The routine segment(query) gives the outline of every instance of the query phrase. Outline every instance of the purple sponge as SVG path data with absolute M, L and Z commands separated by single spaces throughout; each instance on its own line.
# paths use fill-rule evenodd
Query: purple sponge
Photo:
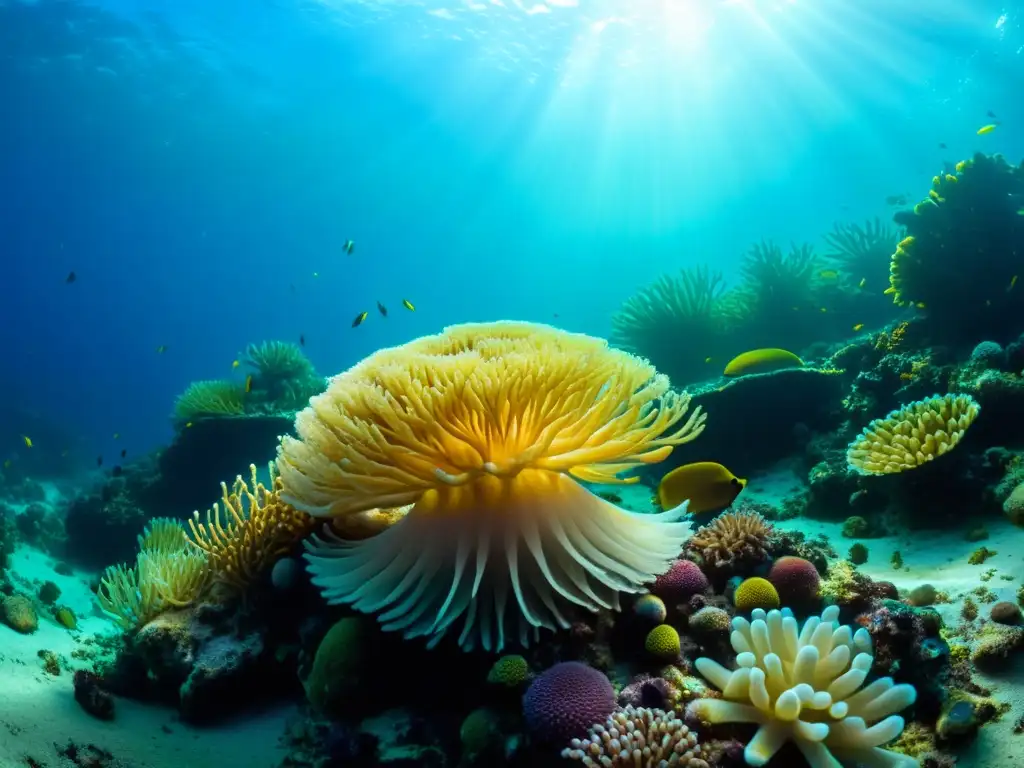
M 527 729 L 534 739 L 547 744 L 562 745 L 574 738 L 584 738 L 591 726 L 604 722 L 615 708 L 616 702 L 613 688 L 607 677 L 601 672 L 581 662 L 562 662 L 550 668 L 537 677 L 527 690 L 523 700 L 524 713 Z
M 673 562 L 667 572 L 657 578 L 651 590 L 656 595 L 668 602 L 688 600 L 693 595 L 702 593 L 709 587 L 709 582 L 699 566 L 690 560 L 680 559 Z

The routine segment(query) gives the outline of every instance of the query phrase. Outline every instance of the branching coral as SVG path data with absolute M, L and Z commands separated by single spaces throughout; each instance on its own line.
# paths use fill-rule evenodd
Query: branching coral
M 1021 330 L 1024 313 L 1024 295 L 1015 282 L 1021 271 L 1021 255 L 1024 251 L 1024 218 L 1017 214 L 1024 200 L 1024 165 L 1010 166 L 1002 157 L 977 154 L 972 159 L 957 164 L 955 173 L 935 176 L 929 197 L 909 212 L 897 214 L 896 221 L 906 227 L 908 235 L 895 250 L 890 264 L 890 292 L 896 304 L 920 306 L 952 332 L 971 333 L 975 340 L 987 337 L 974 333 L 990 327 L 1014 336 Z
M 311 531 L 314 522 L 311 517 L 281 500 L 281 480 L 270 464 L 270 490 L 258 481 L 256 465 L 250 465 L 250 483 L 238 475 L 229 493 L 226 483 L 222 483 L 222 499 L 206 512 L 204 524 L 197 510 L 189 521 L 192 537 L 186 537 L 188 544 L 205 553 L 215 582 L 243 591 Z
M 589 738 L 572 740 L 570 747 L 563 750 L 562 757 L 582 762 L 584 766 L 596 767 L 628 766 L 632 768 L 657 768 L 661 766 L 678 766 L 682 768 L 707 768 L 708 764 L 703 758 L 703 752 L 696 735 L 678 718 L 659 709 L 635 708 L 629 705 L 609 716 L 604 724 L 595 724 L 590 730 Z
M 743 572 L 767 559 L 766 545 L 773 528 L 759 513 L 752 512 L 726 512 L 697 531 L 687 544 L 687 549 L 700 557 L 706 569 L 730 573 Z
M 612 318 L 612 340 L 616 345 L 651 361 L 677 383 L 708 377 L 709 372 L 704 359 L 722 354 L 722 338 L 729 324 L 728 304 L 722 301 L 725 297 L 722 274 L 701 265 L 682 269 L 675 275 L 662 275 L 653 283 L 629 298 Z
M 746 747 L 743 757 L 750 766 L 764 766 L 788 740 L 795 742 L 811 768 L 833 768 L 843 762 L 887 768 L 913 768 L 917 761 L 880 747 L 898 737 L 904 726 L 904 719 L 896 714 L 916 701 L 915 688 L 904 684 L 896 685 L 891 678 L 882 678 L 864 686 L 873 662 L 871 638 L 866 629 L 853 630 L 838 624 L 839 607 L 830 605 L 819 617 L 810 617 L 801 628 L 789 611 L 754 611 L 752 621 L 735 617 L 730 641 L 737 654 L 737 670 L 730 671 L 711 659 L 698 658 L 696 669 L 723 692 L 723 699 L 700 699 L 688 705 L 688 712 L 709 723 L 744 722 L 761 726 Z
M 847 451 L 848 466 L 861 474 L 876 475 L 897 473 L 918 467 L 952 450 L 959 442 L 980 411 L 978 403 L 968 395 L 945 395 L 914 402 L 890 413 L 885 418 L 873 420 L 851 444 Z
M 382 533 L 360 542 L 342 542 L 331 536 L 307 544 L 311 573 L 329 601 L 379 615 L 384 628 L 437 641 L 461 618 L 460 645 L 500 650 L 512 638 L 525 645 L 538 628 L 569 628 L 568 608 L 618 609 L 620 592 L 635 593 L 666 569 L 691 531 L 681 508 L 656 515 L 630 513 L 585 490 L 576 480 L 599 483 L 629 483 L 622 473 L 664 460 L 675 446 L 691 441 L 703 431 L 704 417 L 699 408 L 689 414 L 689 396 L 673 393 L 652 366 L 597 339 L 539 325 L 507 322 L 457 326 L 397 348 L 381 350 L 341 375 L 296 418 L 298 438 L 284 437 L 278 453 L 283 499 L 316 516 L 330 517 L 413 504 L 412 510 Z
M 245 394 L 244 387 L 240 384 L 225 380 L 193 381 L 188 387 L 175 401 L 174 410 L 175 419 L 182 424 L 203 418 L 234 416 L 244 415 L 245 409 L 244 404 Z

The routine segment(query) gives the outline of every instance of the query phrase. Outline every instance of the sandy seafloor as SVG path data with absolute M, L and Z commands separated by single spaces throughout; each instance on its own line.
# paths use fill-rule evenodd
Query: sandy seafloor
M 285 755 L 279 741 L 295 708 L 289 707 L 253 715 L 211 728 L 193 728 L 180 723 L 172 710 L 117 698 L 115 720 L 106 724 L 84 713 L 73 699 L 70 671 L 54 677 L 44 672 L 38 654 L 41 649 L 54 651 L 76 669 L 89 663 L 71 659 L 71 652 L 91 635 L 117 632 L 115 626 L 97 614 L 87 583 L 90 573 L 61 576 L 52 572 L 55 560 L 25 547 L 15 554 L 10 568 L 16 582 L 53 580 L 62 590 L 60 601 L 77 612 L 81 629 L 71 633 L 43 615 L 37 632 L 22 636 L 0 623 L 0 768 L 28 766 L 27 756 L 46 768 L 62 766 L 55 749 L 72 741 L 79 745 L 95 744 L 132 768 L 275 768 Z M 962 530 L 918 531 L 899 536 L 859 540 L 869 548 L 869 561 L 859 569 L 875 579 L 893 581 L 902 591 L 928 582 L 951 596 L 954 602 L 937 606 L 948 626 L 957 626 L 963 598 L 982 584 L 996 593 L 998 600 L 1016 601 L 1016 591 L 1024 582 L 1024 531 L 1000 519 L 981 520 L 991 535 L 984 543 L 966 542 L 963 533 L 979 524 L 965 509 Z M 983 726 L 977 739 L 960 755 L 959 765 L 969 768 L 1002 768 L 1024 763 L 1024 735 L 1013 734 L 1014 723 L 1024 715 L 1024 652 L 998 677 L 979 676 L 978 681 L 991 688 L 996 699 L 1013 707 L 999 721 Z M 782 472 L 752 480 L 744 494 L 751 499 L 777 503 L 800 485 L 795 475 Z M 822 522 L 800 519 L 776 523 L 777 528 L 827 536 L 841 557 L 853 541 L 840 536 L 841 522 Z M 651 491 L 641 485 L 614 488 L 632 508 L 646 507 Z M 998 552 L 982 565 L 968 565 L 968 555 L 982 544 Z M 893 550 L 900 550 L 905 568 L 896 571 L 889 561 Z M 993 568 L 997 571 L 989 581 L 981 582 L 981 575 Z M 978 605 L 984 617 L 989 605 Z

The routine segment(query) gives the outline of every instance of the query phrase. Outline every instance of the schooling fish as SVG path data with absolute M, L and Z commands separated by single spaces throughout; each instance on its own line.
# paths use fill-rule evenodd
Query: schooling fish
M 234 369 L 239 367 L 240 365 L 240 360 L 237 359 L 232 362 L 232 368 Z
M 387 317 L 388 312 L 385 306 L 379 301 L 377 303 L 377 307 L 380 313 L 383 317 Z
M 1007 288 L 1007 292 L 1009 292 L 1014 288 L 1016 284 L 1018 279 L 1018 275 L 1014 275 L 1011 279 Z
M 345 242 L 343 247 L 346 254 L 352 254 L 354 250 L 354 241 L 350 239 Z
M 304 334 L 301 334 L 299 339 L 300 345 L 300 346 L 304 347 L 305 345 L 305 341 Z
M 865 287 L 866 283 L 866 278 L 862 278 L 858 283 L 858 287 L 862 289 Z
M 122 449 L 120 453 L 120 455 L 122 459 L 126 457 L 127 451 L 127 449 Z
M 159 354 L 164 354 L 167 350 L 167 346 L 165 345 L 161 345 L 156 348 L 156 352 Z
M 363 311 L 355 317 L 352 323 L 351 327 L 356 328 L 364 322 L 368 316 L 368 311 Z
M 103 458 L 100 454 L 97 458 L 97 467 L 101 467 L 103 463 Z
M 990 133 L 996 129 L 997 125 L 995 124 L 988 124 L 983 126 L 977 130 L 977 135 L 984 135 Z
M 737 477 L 723 465 L 713 462 L 698 462 L 685 465 L 669 472 L 662 479 L 658 488 L 658 499 L 663 509 L 672 509 L 685 501 L 689 501 L 688 511 L 693 514 L 701 514 L 716 511 L 729 506 L 736 498 L 746 485 L 747 481 Z
M 853 332 L 858 332 L 864 328 L 864 324 L 862 323 L 858 323 L 852 327 Z
M 30 437 L 23 435 L 22 437 L 24 443 L 26 447 L 31 448 L 33 447 L 33 443 Z
M 112 477 L 120 477 L 123 473 L 122 467 L 119 465 L 115 465 L 112 469 Z
M 403 307 L 410 311 L 415 311 L 415 307 L 408 299 L 403 299 L 402 302 Z
M 948 148 L 947 144 L 942 142 L 940 142 L 937 147 L 944 150 Z
M 826 269 L 819 272 L 819 277 L 826 280 L 832 280 L 837 279 L 839 275 L 838 271 L 830 269 Z
M 65 281 L 67 284 L 71 284 L 75 282 L 77 278 L 75 271 L 71 271 L 67 276 Z

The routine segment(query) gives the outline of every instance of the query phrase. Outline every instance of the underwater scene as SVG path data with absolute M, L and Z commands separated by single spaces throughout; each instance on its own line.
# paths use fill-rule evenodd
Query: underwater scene
M 1010 768 L 1024 761 L 1024 93 L 1024 5 L 994 0 L 0 0 L 0 768 L 913 768 Z

